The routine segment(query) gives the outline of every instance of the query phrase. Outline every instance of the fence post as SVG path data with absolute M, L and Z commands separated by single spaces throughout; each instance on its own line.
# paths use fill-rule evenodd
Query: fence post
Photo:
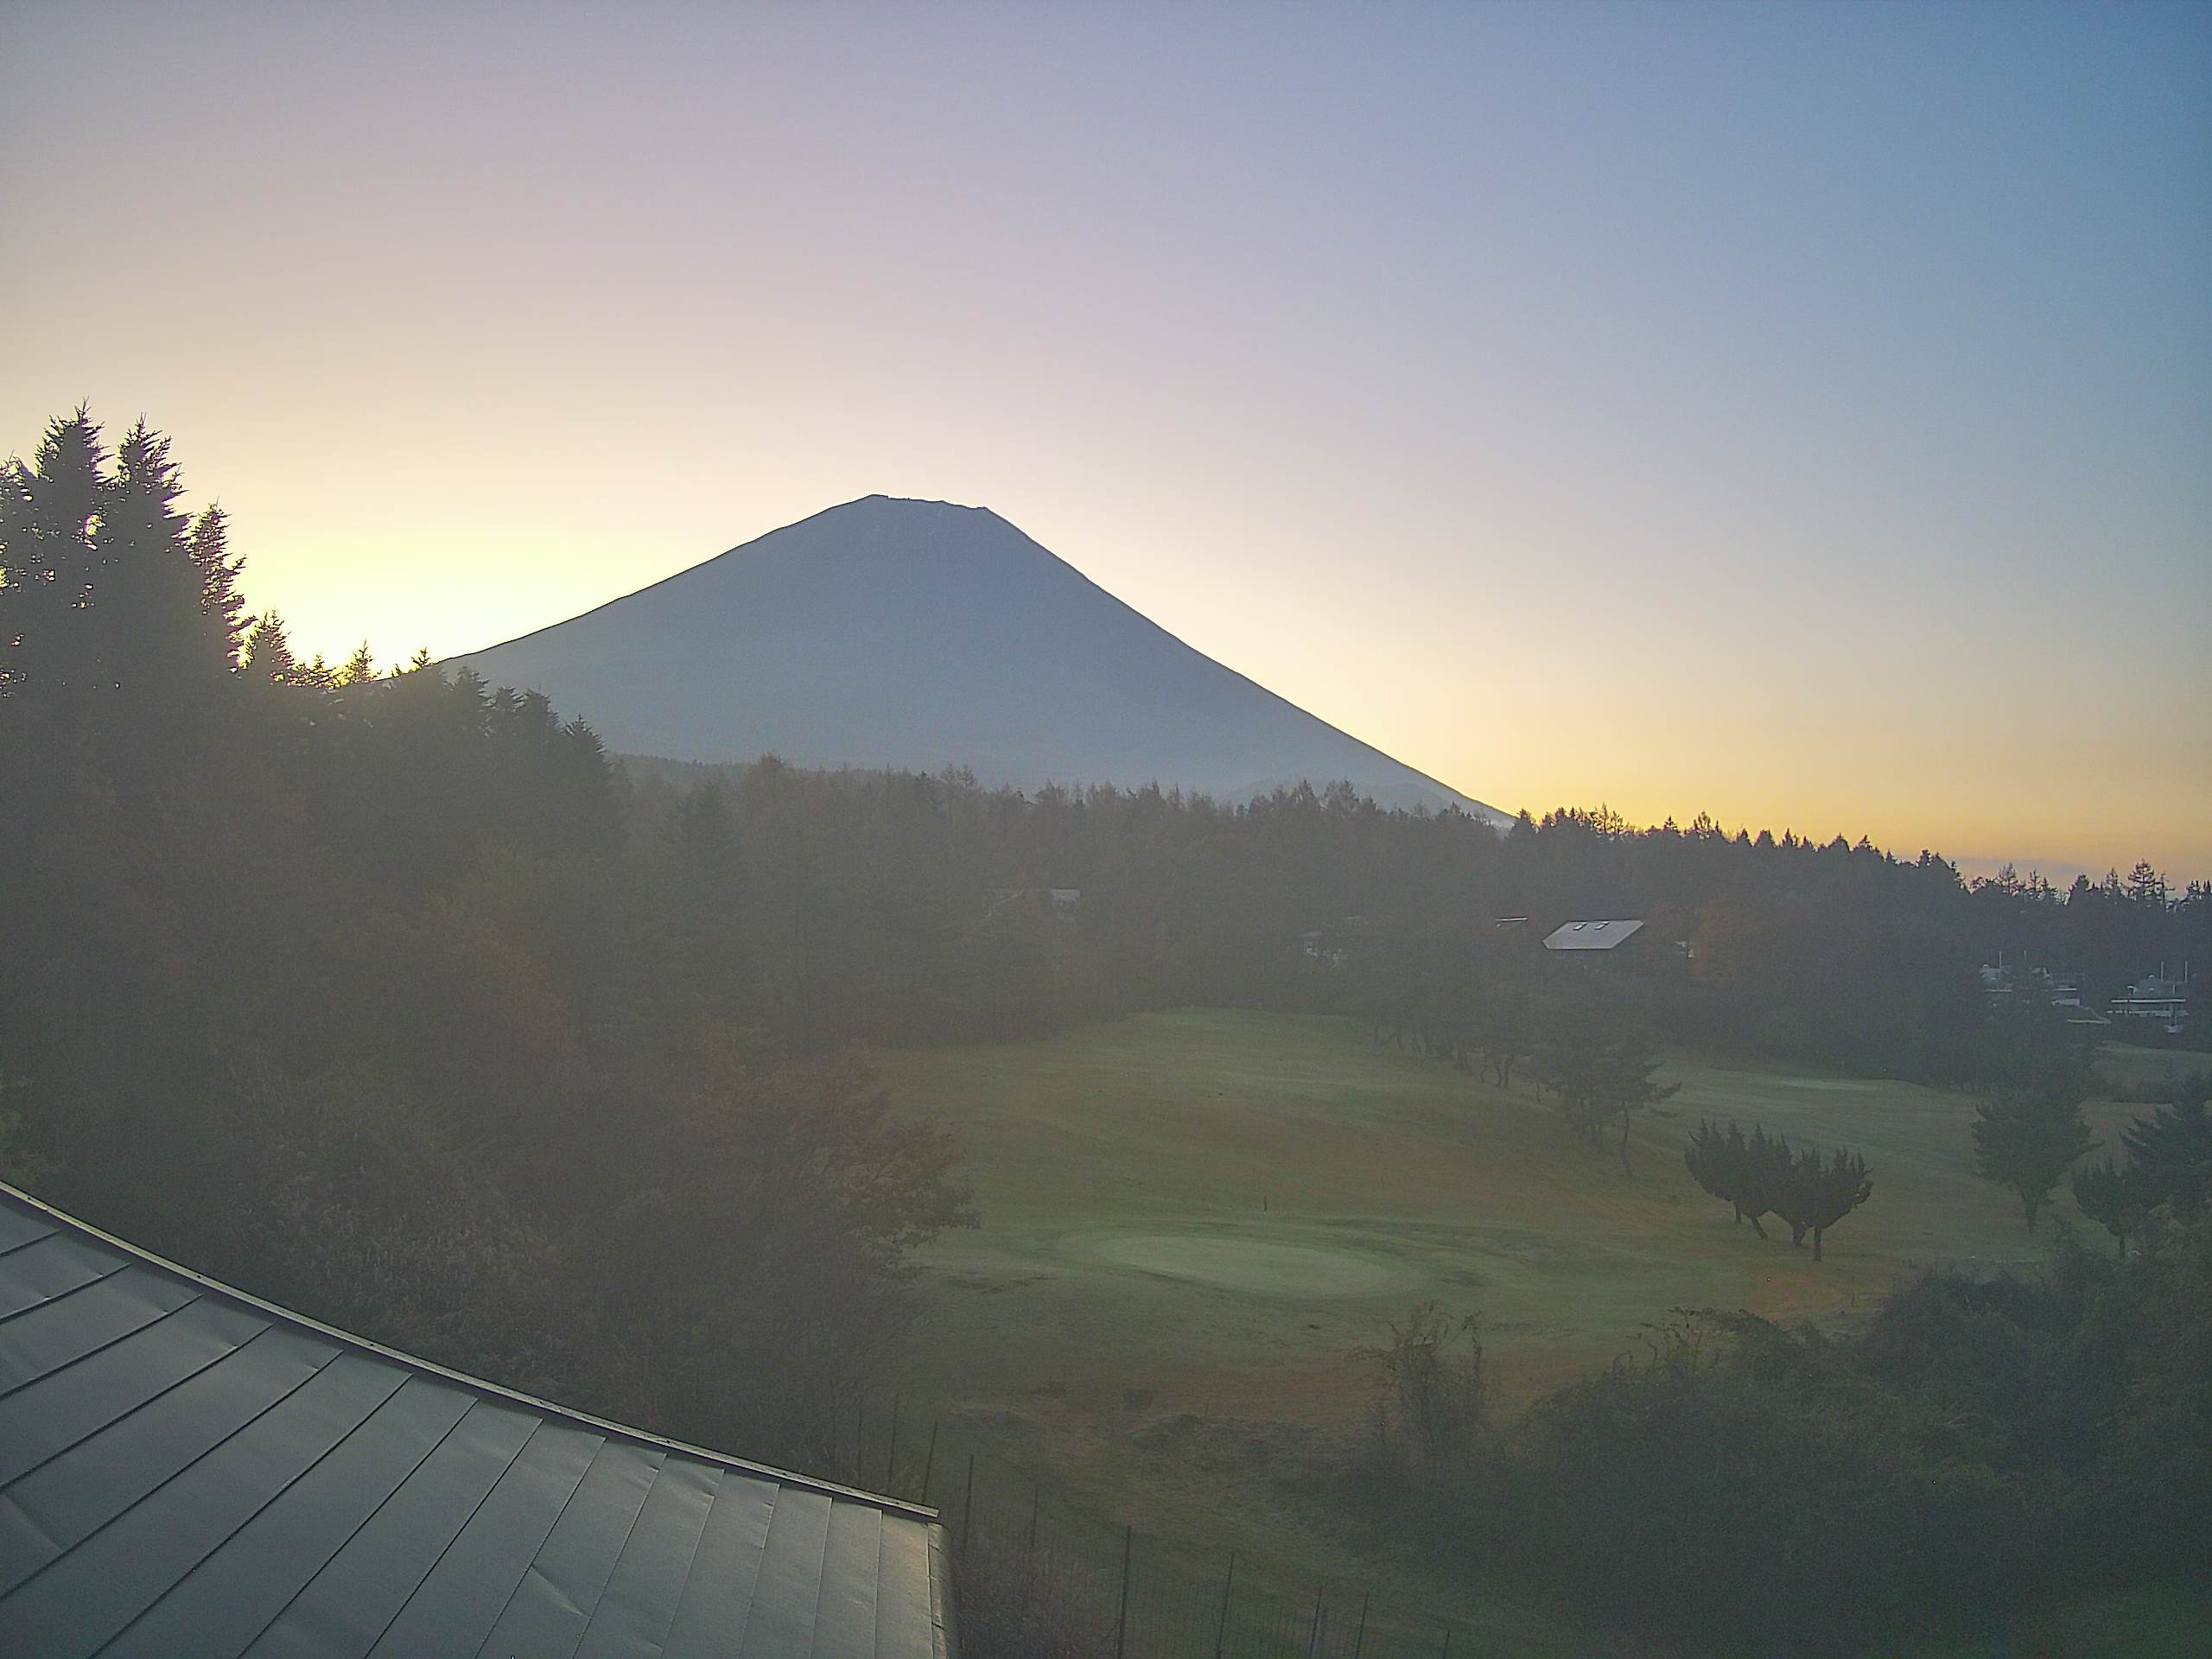
M 1233 1549 L 1230 1554 L 1218 1623 L 1214 1659 L 1222 1659 L 1225 1645 L 1226 1629 L 1232 1592 L 1236 1556 Z
M 942 1416 L 933 1420 L 923 1475 L 920 1501 L 926 1504 L 931 1478 L 933 1471 L 934 1455 Z
M 1371 1594 L 1371 1586 L 1363 1592 L 1353 1656 L 1353 1659 L 1360 1659 L 1363 1649 L 1364 1634 Z
M 962 1548 L 964 1555 L 970 1537 L 973 1508 L 973 1496 L 976 1465 L 976 1455 L 972 1451 L 969 1458 L 963 1506 L 962 1536 Z
M 1323 1592 L 1317 1588 L 1316 1604 L 1309 1628 L 1306 1659 L 1321 1659 L 1323 1637 L 1325 1630 Z
M 1116 1630 L 1116 1659 L 1124 1659 L 1131 1562 L 1134 1529 L 1133 1524 L 1125 1525 L 1125 1542 Z
M 1449 1659 L 1452 1635 L 1452 1627 L 1447 1624 L 1444 1628 L 1444 1639 L 1441 1653 L 1441 1659 Z
M 895 1492 L 895 1463 L 898 1439 L 900 1397 L 894 1391 L 887 1463 L 886 1492 Z

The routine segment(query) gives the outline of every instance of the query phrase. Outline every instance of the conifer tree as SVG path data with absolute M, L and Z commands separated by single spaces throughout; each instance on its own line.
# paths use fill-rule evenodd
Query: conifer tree
M 1976 1173 L 1983 1179 L 2013 1191 L 2021 1199 L 2027 1227 L 2033 1231 L 2042 1207 L 2070 1165 L 2096 1145 L 2082 1118 L 2078 1096 L 2069 1089 L 2026 1091 L 1977 1107 L 1973 1133 L 1976 1148 Z
M 1871 1197 L 1872 1183 L 1865 1158 L 1840 1148 L 1826 1160 L 1816 1147 L 1808 1147 L 1792 1159 L 1776 1186 L 1775 1210 L 1791 1227 L 1794 1244 L 1801 1244 L 1807 1232 L 1814 1237 L 1814 1261 L 1823 1260 L 1823 1234 Z
M 2197 1072 L 2183 1082 L 2179 1100 L 2158 1107 L 2150 1116 L 2138 1118 L 2121 1132 L 2145 1209 L 2170 1204 L 2181 1219 L 2188 1219 L 2212 1202 L 2212 1075 Z
M 248 683 L 257 686 L 289 686 L 300 683 L 301 666 L 289 646 L 285 625 L 280 614 L 270 609 L 257 618 L 245 636 L 240 671 Z
M 187 520 L 175 504 L 181 489 L 167 441 L 141 421 L 130 429 L 118 448 L 115 474 L 105 492 L 92 542 L 95 565 L 86 611 L 90 648 L 79 658 L 103 690 L 120 690 L 135 717 L 174 706 L 178 697 L 199 688 L 214 659 L 200 652 L 204 579 L 186 540 Z
M 1600 1052 L 1597 1093 L 1599 1111 L 1607 1117 L 1618 1116 L 1620 1120 L 1619 1156 L 1625 1173 L 1632 1178 L 1634 1173 L 1629 1159 L 1629 1141 L 1634 1114 L 1661 1103 L 1680 1091 L 1681 1083 L 1659 1084 L 1654 1076 L 1661 1059 L 1655 1045 L 1643 1036 L 1631 1033 L 1605 1045 Z
M 72 664 L 97 569 L 93 538 L 107 492 L 106 456 L 97 424 L 83 408 L 49 424 L 29 464 L 12 461 L 0 474 L 0 695 L 34 694 L 54 702 L 76 681 Z
M 241 562 L 229 553 L 227 543 L 227 518 L 219 505 L 210 505 L 193 522 L 188 540 L 189 556 L 197 573 L 200 594 L 200 613 L 202 627 L 202 648 L 207 662 L 234 674 L 248 624 L 244 613 L 244 601 L 237 588 Z
M 2072 1172 L 2070 1184 L 2077 1205 L 2085 1216 L 2104 1226 L 2115 1238 L 2120 1255 L 2126 1257 L 2127 1233 L 2136 1226 L 2149 1207 L 2142 1203 L 2145 1185 L 2132 1166 L 2122 1166 L 2109 1159 L 2080 1166 Z
M 1706 1192 L 1732 1204 L 1737 1224 L 1748 1219 L 1761 1239 L 1768 1236 L 1760 1219 L 1768 1213 L 1780 1213 L 1780 1199 L 1796 1162 L 1785 1141 L 1768 1138 L 1760 1124 L 1748 1139 L 1732 1120 L 1725 1135 L 1709 1120 L 1701 1122 L 1685 1154 L 1685 1164 Z

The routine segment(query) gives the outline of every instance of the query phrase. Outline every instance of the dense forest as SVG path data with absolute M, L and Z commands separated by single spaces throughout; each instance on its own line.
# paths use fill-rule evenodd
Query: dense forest
M 1232 805 L 1155 788 L 988 791 L 967 777 L 625 766 L 542 699 L 416 663 L 379 676 L 365 649 L 340 666 L 296 658 L 276 617 L 246 618 L 220 511 L 186 518 L 167 442 L 141 424 L 111 452 L 80 411 L 0 475 L 0 1168 L 88 1217 L 249 1287 L 430 1356 L 695 1439 L 781 1459 L 813 1456 L 897 1341 L 912 1246 L 976 1217 L 944 1132 L 900 1116 L 869 1077 L 864 1046 L 1013 1038 L 1142 1007 L 1231 1003 L 1357 1014 L 1379 1035 L 1510 1068 L 1542 1020 L 1592 1044 L 1617 1016 L 1679 1041 L 1954 1084 L 1989 1080 L 1994 1021 L 1974 969 L 1998 957 L 2081 969 L 2099 998 L 2160 961 L 2212 960 L 2212 892 L 2139 871 L 2062 893 L 2031 880 L 1965 881 L 1942 857 L 1693 825 L 1635 829 L 1605 810 L 1560 810 L 1498 835 L 1467 817 L 1384 811 L 1341 785 Z M 1581 915 L 1644 918 L 1601 1003 L 1535 944 L 1550 925 Z

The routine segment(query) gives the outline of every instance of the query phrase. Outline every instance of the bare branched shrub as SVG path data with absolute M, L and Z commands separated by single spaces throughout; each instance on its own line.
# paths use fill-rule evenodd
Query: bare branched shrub
M 1391 1323 L 1388 1344 L 1360 1351 L 1357 1357 L 1375 1367 L 1376 1388 L 1371 1408 L 1372 1457 L 1378 1473 L 1425 1491 L 1449 1487 L 1467 1473 L 1487 1433 L 1484 1352 L 1474 1316 L 1449 1317 L 1433 1301 L 1416 1306 L 1404 1325 Z

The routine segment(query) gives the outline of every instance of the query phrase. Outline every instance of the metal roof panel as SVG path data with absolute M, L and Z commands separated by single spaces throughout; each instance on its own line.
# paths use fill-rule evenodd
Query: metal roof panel
M 385 1659 L 409 1659 L 423 1653 L 474 1653 L 497 1621 L 604 1441 L 605 1438 L 564 1425 L 543 1424 L 460 1532 L 370 1652 Z
M 663 1647 L 669 1659 L 701 1659 L 704 1656 L 741 1653 L 779 1487 L 772 1483 L 725 1471 L 695 1554 L 693 1567 Z
M 938 1652 L 931 1616 L 930 1540 L 919 1529 L 887 1526 L 881 1535 L 878 1568 L 879 1586 L 874 1652 L 877 1659 L 898 1659 L 901 1656 Z
M 268 1328 L 267 1321 L 247 1312 L 203 1298 L 75 1363 L 29 1382 L 0 1400 L 0 1487 L 3 1487 L 138 1407 L 231 1354 Z
M 877 1601 L 883 1528 L 881 1513 L 850 1505 L 833 1504 L 830 1511 L 817 1616 L 813 1652 L 822 1659 L 874 1659 L 877 1628 Z
M 359 1659 L 369 1652 L 514 1461 L 538 1425 L 538 1419 L 502 1405 L 478 1400 L 462 1420 L 245 1650 L 251 1659 Z
M 112 1638 L 397 1390 L 401 1379 L 356 1356 L 340 1355 L 267 1411 L 47 1566 L 0 1602 L 0 1650 L 64 1659 L 91 1655 Z
M 661 1653 L 719 1490 L 723 1471 L 672 1457 L 664 1463 L 601 1596 L 576 1651 L 576 1659 L 649 1659 Z
M 473 1402 L 462 1390 L 411 1377 L 353 1430 L 222 1541 L 104 1651 L 109 1659 L 155 1659 L 191 1651 L 243 1652 L 453 1429 Z
M 37 1212 L 0 1204 L 0 1253 L 7 1252 L 56 1230 L 53 1224 Z
M 10 1484 L 0 1494 L 0 1515 L 19 1513 L 30 1520 L 46 1548 L 34 1559 L 17 1559 L 7 1545 L 0 1542 L 0 1614 L 3 1614 L 16 1586 L 54 1558 L 76 1547 L 297 1389 L 336 1356 L 333 1349 L 293 1332 L 269 1332 Z
M 781 1494 L 772 1513 L 741 1651 L 748 1659 L 797 1659 L 811 1652 L 828 1535 L 831 1500 L 817 1493 L 787 1491 Z
M 125 1264 L 125 1258 L 89 1242 L 58 1234 L 51 1234 L 0 1256 L 0 1319 L 9 1318 L 119 1271 Z
M 0 1323 L 0 1395 L 124 1337 L 191 1300 L 200 1294 L 196 1287 L 135 1273 L 112 1275 L 41 1304 Z
M 562 1659 L 574 1652 L 664 1463 L 664 1454 L 621 1441 L 605 1441 L 480 1649 L 487 1656 L 518 1654 Z
M 586 1416 L 378 1346 L 203 1279 L 0 1186 L 0 1651 L 59 1659 L 81 1654 L 317 1659 L 478 1652 L 609 1659 L 728 1659 L 741 1653 L 851 1659 L 944 1659 L 950 1649 L 941 1530 L 927 1509 L 739 1460 Z

